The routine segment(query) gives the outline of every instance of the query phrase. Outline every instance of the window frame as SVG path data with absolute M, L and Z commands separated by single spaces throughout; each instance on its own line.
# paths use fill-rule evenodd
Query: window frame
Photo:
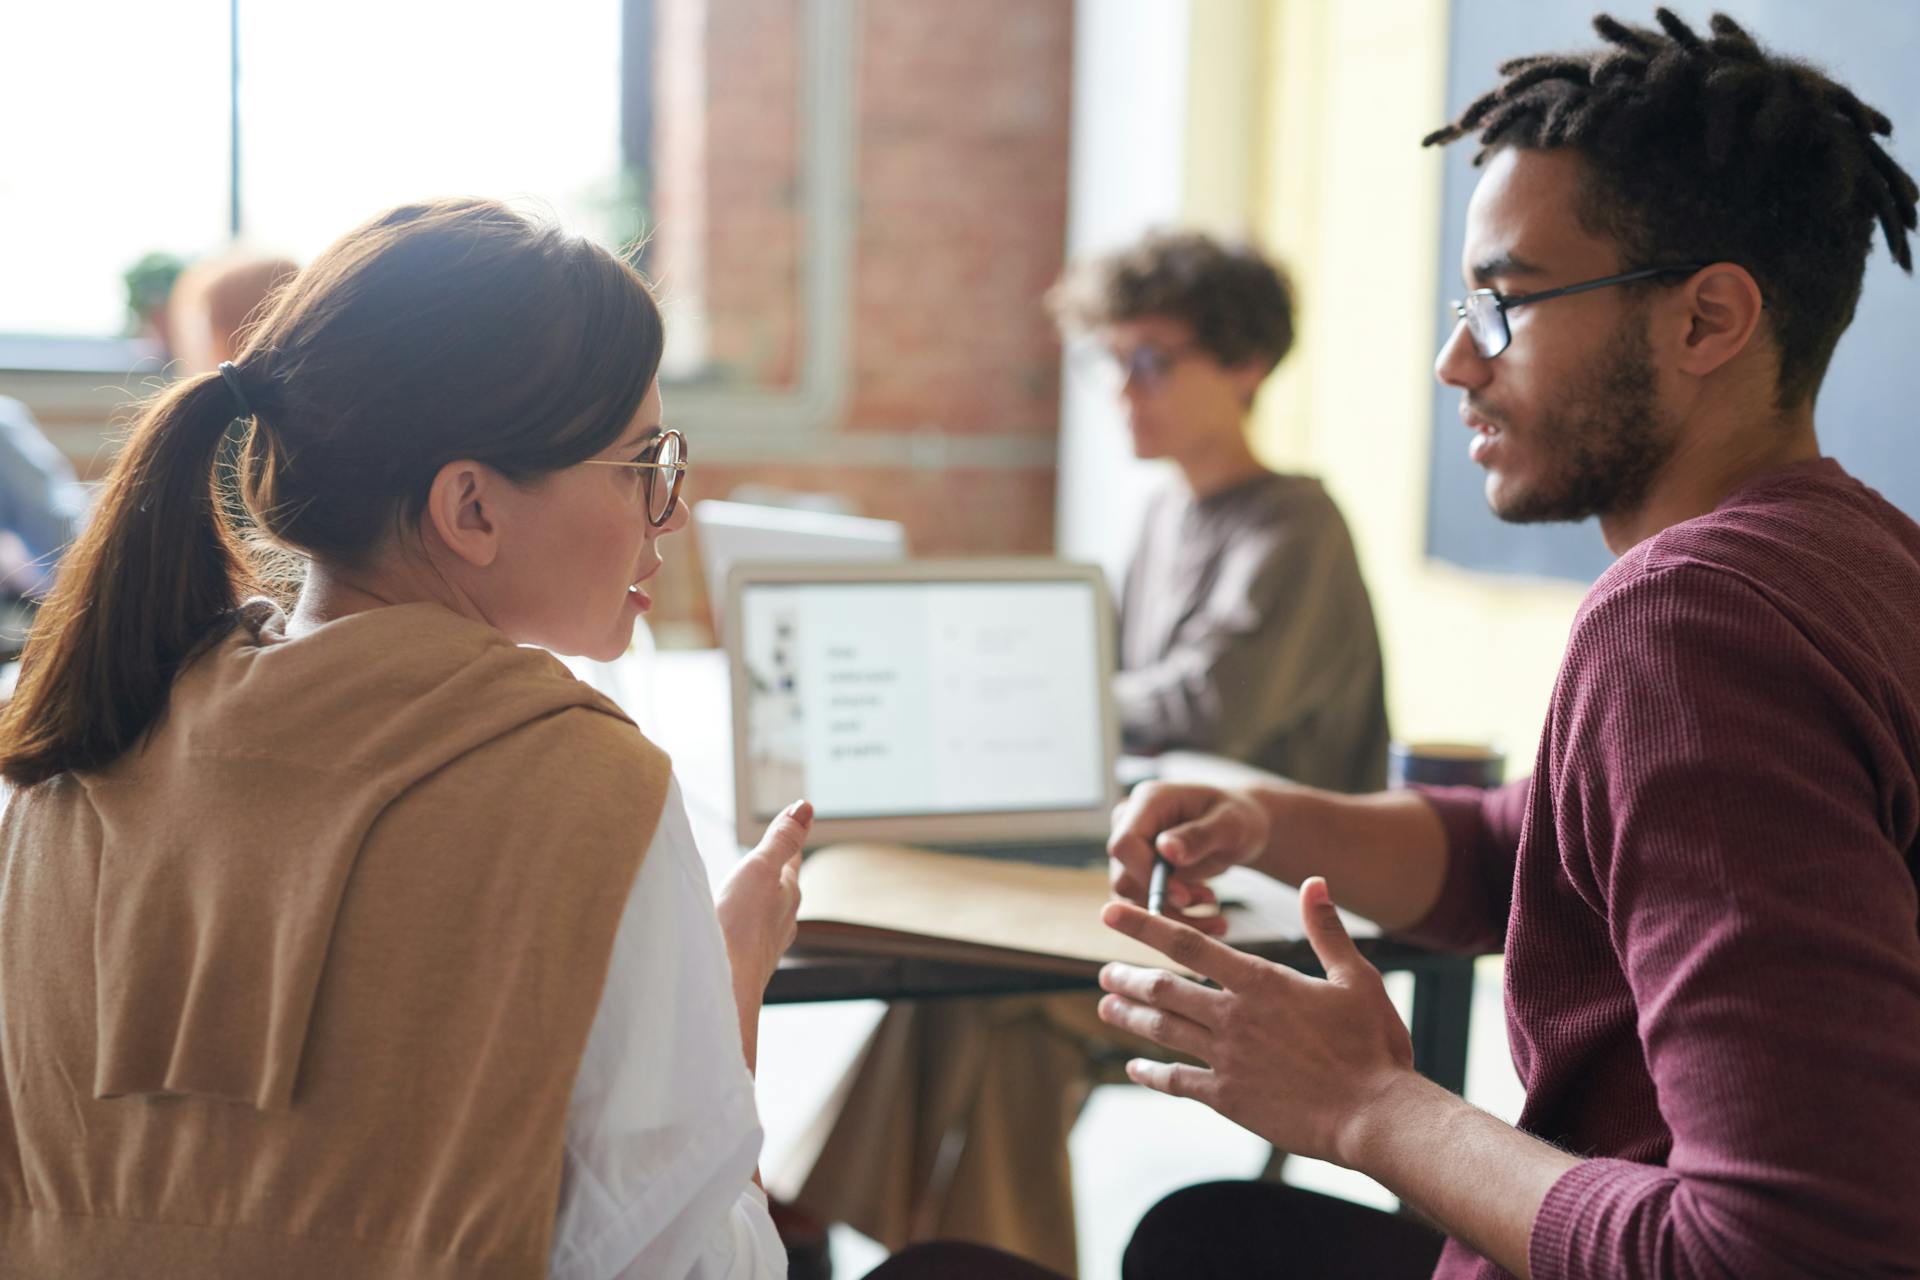
M 800 363 L 794 384 L 779 388 L 730 387 L 670 378 L 663 385 L 676 424 L 703 429 L 703 457 L 781 460 L 809 457 L 819 436 L 844 407 L 848 389 L 856 147 L 855 0 L 800 0 L 801 237 L 799 251 Z M 148 395 L 169 376 L 153 343 L 135 337 L 101 338 L 0 333 L 0 392 L 26 401 L 36 411 L 59 417 L 111 416 L 124 402 Z M 230 106 L 230 236 L 240 228 L 238 93 Z M 640 103 L 645 76 L 623 73 L 622 110 L 629 120 L 652 103 Z M 238 0 L 229 0 L 230 71 L 238 87 Z M 628 22 L 651 19 L 652 0 L 626 0 L 622 12 Z M 650 47 L 650 31 L 635 41 Z

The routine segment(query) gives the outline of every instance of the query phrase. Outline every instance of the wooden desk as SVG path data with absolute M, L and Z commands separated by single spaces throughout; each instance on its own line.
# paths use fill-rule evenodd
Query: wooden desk
M 713 883 L 719 884 L 741 853 L 733 831 L 730 693 L 724 655 L 715 650 L 634 653 L 614 664 L 568 663 L 581 675 L 621 703 L 649 736 L 672 755 L 696 839 Z M 869 999 L 898 1000 L 1095 990 L 1090 981 L 1006 968 L 892 957 L 795 955 L 787 956 L 766 992 L 770 1004 Z M 1472 958 L 1437 953 L 1387 938 L 1358 939 L 1359 949 L 1382 971 L 1409 971 L 1415 976 L 1411 1026 L 1416 1062 L 1422 1072 L 1457 1093 L 1464 1088 L 1473 980 Z M 1303 941 L 1248 950 L 1311 974 L 1321 972 L 1308 944 Z

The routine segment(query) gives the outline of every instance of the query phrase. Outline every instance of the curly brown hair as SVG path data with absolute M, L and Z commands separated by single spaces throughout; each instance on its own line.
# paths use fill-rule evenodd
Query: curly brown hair
M 1705 39 L 1669 10 L 1659 8 L 1657 30 L 1628 25 L 1602 13 L 1592 23 L 1607 45 L 1594 51 L 1521 57 L 1498 66 L 1505 82 L 1472 102 L 1454 122 L 1426 136 L 1422 145 L 1445 144 L 1478 131 L 1476 166 L 1497 148 L 1573 149 L 1589 164 L 1579 203 L 1582 226 L 1621 245 L 1627 269 L 1677 262 L 1734 262 L 1752 273 L 1767 303 L 1780 358 L 1776 401 L 1783 409 L 1812 401 L 1859 298 L 1872 233 L 1877 223 L 1894 260 L 1911 275 L 1910 231 L 1916 229 L 1916 183 L 1875 140 L 1891 134 L 1891 121 L 1809 63 L 1769 52 L 1728 16 L 1715 13 Z
M 1270 370 L 1289 352 L 1294 338 L 1292 289 L 1282 269 L 1247 244 L 1223 242 L 1194 231 L 1152 232 L 1130 247 L 1073 264 L 1047 294 L 1047 305 L 1062 333 L 1074 333 L 1147 317 L 1169 317 L 1189 325 L 1197 345 L 1227 367 L 1255 360 Z

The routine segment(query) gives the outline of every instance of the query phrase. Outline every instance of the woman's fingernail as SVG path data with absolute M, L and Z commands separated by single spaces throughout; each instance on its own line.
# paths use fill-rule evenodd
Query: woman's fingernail
M 803 822 L 807 821 L 812 817 L 811 805 L 806 799 L 794 801 L 785 811 L 785 816 Z

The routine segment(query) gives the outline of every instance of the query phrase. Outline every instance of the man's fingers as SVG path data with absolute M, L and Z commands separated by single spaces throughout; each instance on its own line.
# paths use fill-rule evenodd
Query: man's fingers
M 1192 925 L 1149 913 L 1133 904 L 1114 902 L 1104 907 L 1102 919 L 1107 926 L 1139 940 L 1172 959 L 1176 964 L 1210 979 L 1229 990 L 1243 988 L 1263 970 L 1264 963 L 1244 954 L 1207 935 Z
M 1301 885 L 1301 904 L 1307 939 L 1330 981 L 1344 984 L 1372 967 L 1360 953 L 1343 924 L 1333 903 L 1324 878 L 1314 875 Z
M 1151 842 L 1151 831 L 1144 831 L 1136 825 L 1116 826 L 1109 839 L 1107 846 L 1115 891 L 1135 900 L 1144 901 L 1154 857 Z M 1127 882 L 1126 890 L 1121 887 L 1122 878 Z
M 1198 882 L 1185 879 L 1176 873 L 1168 878 L 1166 885 L 1167 905 L 1176 908 L 1207 907 L 1217 903 L 1217 894 L 1203 881 Z M 1115 897 L 1125 900 L 1143 903 L 1147 898 L 1150 886 L 1150 877 L 1138 877 L 1121 863 L 1115 862 L 1110 865 L 1110 886 Z
M 1134 789 L 1116 815 L 1109 850 L 1116 858 L 1132 861 L 1135 854 L 1150 859 L 1153 839 L 1161 832 L 1198 817 L 1212 806 L 1221 793 L 1212 788 L 1151 782 Z
M 1247 836 L 1239 814 L 1232 807 L 1222 805 L 1211 808 L 1192 820 L 1170 827 L 1158 834 L 1154 849 L 1176 867 L 1187 867 L 1224 853 L 1237 862 Z
M 1110 963 L 1101 970 L 1098 981 L 1102 989 L 1136 1005 L 1162 1009 L 1209 1029 L 1214 1027 L 1220 1014 L 1220 1004 L 1225 998 L 1221 993 L 1165 970 L 1144 968 L 1120 963 Z
M 1210 1104 L 1215 1092 L 1216 1078 L 1212 1071 L 1184 1064 L 1159 1063 L 1146 1059 L 1132 1059 L 1126 1065 L 1127 1075 L 1133 1082 L 1171 1096 L 1196 1099 Z
M 1114 1027 L 1151 1041 L 1176 1053 L 1207 1060 L 1213 1037 L 1208 1030 L 1191 1020 L 1169 1011 L 1135 1003 L 1121 996 L 1108 994 L 1100 1000 L 1097 1011 L 1101 1020 Z
M 1229 923 L 1225 916 L 1215 911 L 1203 911 L 1197 914 L 1187 914 L 1187 909 L 1170 909 L 1164 913 L 1164 918 L 1175 921 L 1200 932 L 1211 938 L 1224 938 L 1228 931 Z
M 1224 936 L 1228 929 L 1228 921 L 1217 909 L 1218 897 L 1209 885 L 1186 882 L 1175 876 L 1168 883 L 1168 915 L 1215 937 Z M 1144 905 L 1148 891 L 1147 882 L 1135 878 L 1117 861 L 1109 874 L 1113 899 Z M 1202 913 L 1191 915 L 1185 912 L 1200 908 Z
M 1175 875 L 1169 879 L 1169 898 L 1178 906 L 1186 910 L 1202 909 L 1211 914 L 1217 914 L 1219 898 L 1209 883 L 1190 881 Z
M 1168 880 L 1168 909 L 1163 913 L 1214 937 L 1223 937 L 1228 930 L 1228 921 L 1220 911 L 1218 896 L 1208 883 L 1185 880 L 1177 873 Z
M 1167 878 L 1167 904 L 1175 908 L 1186 909 L 1209 906 L 1217 900 L 1211 888 L 1203 881 L 1188 880 L 1176 872 Z
M 1151 855 L 1144 871 L 1138 873 L 1126 863 L 1117 860 L 1110 863 L 1110 885 L 1116 896 L 1137 901 L 1144 901 L 1151 877 Z M 1217 900 L 1213 891 L 1204 880 L 1187 879 L 1177 871 L 1168 880 L 1169 901 L 1175 905 L 1186 906 L 1208 904 Z

